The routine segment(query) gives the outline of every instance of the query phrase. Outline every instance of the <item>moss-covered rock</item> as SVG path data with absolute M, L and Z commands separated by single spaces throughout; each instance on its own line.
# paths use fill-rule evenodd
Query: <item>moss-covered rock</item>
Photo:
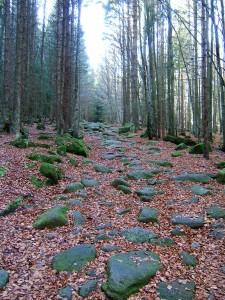
M 218 169 L 222 169 L 225 168 L 225 161 L 220 161 L 222 162 L 215 163 L 215 164 Z
M 171 156 L 174 157 L 178 157 L 182 156 L 182 153 L 179 151 L 176 151 L 172 152 Z
M 90 187 L 99 186 L 100 184 L 100 182 L 93 178 L 82 178 L 81 180 L 81 184 L 82 183 L 84 187 Z
M 212 218 L 216 219 L 220 219 L 221 218 L 225 219 L 225 209 L 219 206 L 214 206 L 212 207 L 211 207 L 206 210 L 208 215 Z
M 225 169 L 221 170 L 217 173 L 216 179 L 219 183 L 224 184 L 225 184 Z
M 29 140 L 22 137 L 20 137 L 15 140 L 10 142 L 10 146 L 11 145 L 17 148 L 24 149 L 30 147 L 35 147 L 37 146 L 34 142 L 30 141 Z
M 68 285 L 66 287 L 62 288 L 61 287 L 58 291 L 59 296 L 63 298 L 63 299 L 72 300 L 72 293 L 73 289 L 72 286 Z
M 52 184 L 57 184 L 59 179 L 61 178 L 61 174 L 62 172 L 61 168 L 56 168 L 53 164 L 47 163 L 43 163 L 40 168 L 39 170 L 42 175 L 49 179 L 49 183 Z
M 79 288 L 78 294 L 84 298 L 88 297 L 93 291 L 97 290 L 98 285 L 98 281 L 96 280 L 91 280 L 89 281 L 80 287 L 80 290 Z
M 133 124 L 125 124 L 124 126 L 119 128 L 118 130 L 118 134 L 128 133 L 129 132 L 133 130 Z
M 84 268 L 87 263 L 94 260 L 96 256 L 96 250 L 95 246 L 88 244 L 83 244 L 71 248 L 62 252 L 59 253 L 54 256 L 51 264 L 53 269 L 60 272 L 61 271 L 67 271 L 68 273 L 72 273 L 75 269 L 75 271 L 79 272 Z
M 18 207 L 19 207 L 23 200 L 23 197 L 20 197 L 18 198 L 14 201 L 10 202 L 4 209 L 0 211 L 0 216 L 5 216 L 9 214 L 10 213 L 15 212 Z
M 57 154 L 61 156 L 66 156 L 67 154 L 66 150 L 66 146 L 64 145 L 59 145 L 57 148 Z
M 202 187 L 198 185 L 196 185 L 191 188 L 191 192 L 195 194 L 196 195 L 205 196 L 210 194 L 210 191 L 209 190 Z
M 76 192 L 80 190 L 84 187 L 82 183 L 76 182 L 71 182 L 73 183 L 69 183 L 66 187 L 64 191 L 64 193 L 72 193 Z
M 53 228 L 60 227 L 64 226 L 67 222 L 67 212 L 68 212 L 70 208 L 68 206 L 62 205 L 58 205 L 54 207 L 49 209 L 37 218 L 37 219 L 33 224 L 33 228 L 41 230 L 47 228 Z
M 153 223 L 159 221 L 157 220 L 158 216 L 158 210 L 153 208 L 150 208 L 142 207 L 140 210 L 138 218 L 138 221 L 146 223 L 152 222 Z
M 53 164 L 54 162 L 61 163 L 62 163 L 62 159 L 58 156 L 53 154 L 39 154 L 36 152 L 32 152 L 32 153 L 28 155 L 28 158 L 32 160 L 45 163 L 49 163 Z
M 200 143 L 196 145 L 191 147 L 189 150 L 189 153 L 192 154 L 203 154 L 204 152 L 204 143 Z M 211 145 L 209 145 L 209 151 L 211 152 L 212 150 Z
M 181 257 L 184 263 L 189 266 L 196 266 L 198 263 L 198 261 L 194 256 L 187 252 L 183 251 L 180 254 Z
M 143 131 L 140 135 L 141 138 L 148 138 L 148 134 L 146 129 L 145 131 Z
M 107 271 L 108 279 L 106 283 L 102 285 L 102 289 L 110 299 L 121 300 L 128 299 L 129 296 L 139 291 L 142 287 L 146 285 L 149 281 L 157 272 L 159 270 L 163 269 L 159 256 L 152 252 L 139 250 L 140 251 L 132 251 L 124 253 L 120 253 L 110 258 L 107 267 Z
M 112 186 L 116 188 L 120 185 L 127 186 L 125 187 L 130 187 L 130 185 L 123 177 L 119 177 L 119 178 L 114 179 L 111 184 Z
M 180 225 L 185 225 L 193 229 L 195 229 L 203 227 L 205 222 L 204 217 L 201 216 L 197 217 L 188 217 L 182 216 L 178 214 L 173 214 L 171 220 L 170 219 L 171 224 L 176 225 L 182 224 Z
M 88 156 L 88 148 L 83 141 L 80 140 L 72 137 L 70 136 L 65 136 L 61 137 L 58 137 L 56 140 L 57 147 L 58 146 L 62 146 L 62 145 L 66 147 L 66 152 L 67 152 L 78 155 L 86 157 Z
M 7 170 L 7 167 L 5 166 L 0 166 L 0 177 L 3 177 L 5 174 Z
M 172 163 L 168 162 L 170 161 L 164 160 L 148 160 L 148 163 L 153 163 L 157 165 L 159 165 L 165 167 L 172 167 L 173 166 Z
M 141 243 L 150 242 L 151 239 L 153 239 L 157 238 L 157 235 L 151 231 L 143 229 L 139 227 L 134 227 L 136 228 L 125 229 L 119 234 L 124 237 L 128 240 L 134 243 Z
M 182 143 L 186 145 L 191 146 L 196 145 L 196 142 L 190 139 L 192 138 L 188 137 L 185 137 L 185 138 L 169 135 L 165 136 L 163 139 L 164 141 L 168 141 L 174 143 L 178 145 Z
M 209 183 L 212 179 L 211 177 L 205 174 L 190 173 L 188 174 L 182 174 L 174 177 L 170 179 L 173 179 L 171 180 L 184 181 L 196 182 L 205 183 Z
M 78 166 L 78 162 L 72 157 L 71 156 L 69 161 L 71 165 L 72 164 L 75 168 L 76 167 Z
M 150 244 L 154 244 L 159 246 L 161 247 L 165 247 L 174 245 L 174 241 L 170 238 L 165 237 L 161 237 L 161 238 L 152 239 L 150 240 Z
M 38 139 L 41 140 L 50 140 L 53 138 L 49 135 L 46 134 L 42 134 L 38 136 Z
M 160 295 L 160 299 L 169 300 L 194 300 L 195 296 L 195 284 L 193 281 L 187 282 L 188 281 L 181 279 L 183 280 L 178 280 L 170 282 L 160 282 L 158 285 L 158 291 Z
M 131 194 L 132 192 L 130 188 L 130 187 L 123 185 L 119 185 L 115 188 L 120 191 L 121 191 L 125 194 Z
M 111 173 L 112 171 L 110 167 L 103 165 L 95 165 L 94 168 L 96 172 L 105 173 Z
M 183 150 L 188 148 L 188 147 L 185 143 L 181 143 L 178 145 L 177 146 L 175 149 L 177 151 Z
M 127 178 L 133 180 L 138 181 L 136 180 L 143 179 L 149 179 L 153 177 L 153 173 L 151 171 L 145 170 L 141 170 L 139 171 L 131 172 L 127 173 Z

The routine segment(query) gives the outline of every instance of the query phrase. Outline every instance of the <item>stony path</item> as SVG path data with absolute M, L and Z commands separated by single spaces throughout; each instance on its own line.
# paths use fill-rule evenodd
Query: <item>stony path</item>
M 223 153 L 215 152 L 209 162 L 204 161 L 201 155 L 190 155 L 187 150 L 182 150 L 182 156 L 173 157 L 174 144 L 160 141 L 154 142 L 134 136 L 118 136 L 114 128 L 110 127 L 101 132 L 96 128 L 85 135 L 85 141 L 92 149 L 88 158 L 69 155 L 62 157 L 63 162 L 62 166 L 64 177 L 54 186 L 35 189 L 28 179 L 35 171 L 38 175 L 38 168 L 26 169 L 26 175 L 17 173 L 16 182 L 10 182 L 14 170 L 30 163 L 26 156 L 32 151 L 28 149 L 20 149 L 21 158 L 8 167 L 8 174 L 1 178 L 1 185 L 4 197 L 13 200 L 12 195 L 8 196 L 9 186 L 15 191 L 14 196 L 26 195 L 23 204 L 12 214 L 0 218 L 1 231 L 3 234 L 1 256 L 0 286 L 4 286 L 9 273 L 9 281 L 0 293 L 1 299 L 60 299 L 62 295 L 69 299 L 107 299 L 107 295 L 113 299 L 179 299 L 225 299 L 224 217 L 224 187 L 213 178 L 218 171 L 214 162 L 225 160 Z M 8 159 L 15 157 L 19 150 L 7 145 Z M 1 162 L 6 162 L 5 150 L 1 150 Z M 59 221 L 60 227 L 52 227 L 52 219 Z M 70 160 L 72 156 L 78 163 L 77 167 L 71 165 Z M 18 191 L 18 181 L 23 184 Z

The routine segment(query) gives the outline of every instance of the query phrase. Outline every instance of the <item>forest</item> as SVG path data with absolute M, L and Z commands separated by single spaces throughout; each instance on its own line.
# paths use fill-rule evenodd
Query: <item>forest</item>
M 225 132 L 225 25 L 224 0 L 184 0 L 178 8 L 175 0 L 118 0 L 96 1 L 105 11 L 104 39 L 106 47 L 100 64 L 95 69 L 90 65 L 85 43 L 85 34 L 82 25 L 82 9 L 87 3 L 83 0 L 56 0 L 50 13 L 48 0 L 1 0 L 0 5 L 0 229 L 1 236 L 0 259 L 0 299 L 7 300 L 53 299 L 88 300 L 225 300 Z

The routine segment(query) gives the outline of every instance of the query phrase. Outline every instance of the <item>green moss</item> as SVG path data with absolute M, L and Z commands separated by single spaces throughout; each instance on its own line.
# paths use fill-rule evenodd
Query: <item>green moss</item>
M 200 143 L 190 148 L 189 153 L 192 154 L 203 154 L 204 152 L 204 143 Z M 211 152 L 212 150 L 211 145 L 209 145 L 209 151 Z
M 44 135 L 41 135 L 37 138 L 40 140 L 50 140 L 53 138 L 51 136 L 43 134 Z
M 221 170 L 217 173 L 217 175 L 216 179 L 219 183 L 224 184 L 225 184 L 225 169 Z
M 169 135 L 168 135 L 163 138 L 163 141 L 168 141 L 176 144 L 177 145 L 181 144 L 182 143 L 186 144 L 184 145 L 192 146 L 196 145 L 196 142 L 192 140 L 191 139 L 190 137 L 186 136 L 185 138 Z
M 28 169 L 30 169 L 36 166 L 38 164 L 34 163 L 33 163 L 23 166 Z
M 0 210 L 0 216 L 5 216 L 10 213 L 14 212 L 19 206 L 22 202 L 23 201 L 23 197 L 20 197 L 18 198 L 14 201 L 9 203 L 1 212 Z
M 215 163 L 215 164 L 218 169 L 222 169 L 225 168 L 225 161 L 220 161 L 222 162 Z
M 5 166 L 1 166 L 0 169 L 0 177 L 3 177 L 5 174 L 7 170 L 7 167 Z
M 65 136 L 63 137 L 59 137 L 56 139 L 56 143 L 58 146 L 62 146 L 62 145 L 66 146 L 66 152 L 72 153 L 73 154 L 80 155 L 86 157 L 88 156 L 88 149 L 84 142 L 78 139 L 70 137 L 71 136 Z
M 18 148 L 23 149 L 30 147 L 36 147 L 36 144 L 35 143 L 23 138 L 24 137 L 19 137 L 19 138 L 15 140 L 10 142 L 10 146 L 11 145 Z
M 144 131 L 140 134 L 141 139 L 142 138 L 147 138 L 148 137 L 147 130 L 146 130 Z
M 42 175 L 49 179 L 49 183 L 52 184 L 57 184 L 59 179 L 61 178 L 61 168 L 56 168 L 53 164 L 47 163 L 43 163 L 40 168 L 39 170 Z
M 172 153 L 172 157 L 177 157 L 182 156 L 182 153 L 179 151 L 175 151 L 173 152 Z
M 38 179 L 37 179 L 33 174 L 30 178 L 31 183 L 37 188 L 41 188 L 46 185 L 45 184 L 43 181 L 42 181 Z
M 57 155 L 43 154 L 39 154 L 35 152 L 31 153 L 28 157 L 29 159 L 41 162 L 53 164 L 54 162 L 61 163 L 62 163 L 62 159 L 58 156 Z
M 71 157 L 69 161 L 74 167 L 77 167 L 78 165 L 77 161 L 72 157 Z
M 61 156 L 66 156 L 67 155 L 66 150 L 66 146 L 65 145 L 61 145 L 57 147 L 57 154 Z

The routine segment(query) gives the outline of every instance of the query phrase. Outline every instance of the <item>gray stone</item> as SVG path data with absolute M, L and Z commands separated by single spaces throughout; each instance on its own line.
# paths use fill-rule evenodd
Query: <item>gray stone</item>
M 197 197 L 191 197 L 187 199 L 189 201 L 187 202 L 195 203 L 195 204 L 199 203 L 199 198 Z
M 124 237 L 128 240 L 134 243 L 139 243 L 150 242 L 151 239 L 157 238 L 157 235 L 151 231 L 143 229 L 139 227 L 134 227 L 136 228 L 127 229 L 121 230 L 123 231 L 119 234 Z
M 84 187 L 88 187 L 99 186 L 100 184 L 101 183 L 96 180 L 91 178 L 82 178 L 81 183 L 82 183 Z
M 111 240 L 111 239 L 108 235 L 103 232 L 99 233 L 95 238 L 95 242 L 102 241 L 103 240 L 104 241 Z
M 149 179 L 153 177 L 153 173 L 151 171 L 145 170 L 139 170 L 141 171 L 131 172 L 127 173 L 127 178 L 132 180 L 136 180 L 136 181 L 140 179 Z
M 165 238 L 163 237 L 161 238 L 152 239 L 151 238 L 150 243 L 153 244 L 163 247 L 174 245 L 174 241 L 172 239 L 165 237 Z
M 82 214 L 80 211 L 74 211 L 73 214 L 73 216 L 75 220 L 74 224 L 75 226 L 84 225 L 86 221 L 86 219 Z
M 69 183 L 66 187 L 64 191 L 66 193 L 70 193 L 77 192 L 77 191 L 82 189 L 83 188 L 83 184 L 76 182 L 71 182 L 73 183 Z
M 73 288 L 69 285 L 64 288 L 60 288 L 58 291 L 59 296 L 65 299 L 71 300 L 72 298 L 72 294 Z
M 183 229 L 178 227 L 172 230 L 171 231 L 171 235 L 176 236 L 185 236 L 185 233 Z
M 214 238 L 218 240 L 222 240 L 224 237 L 225 236 L 223 231 L 219 229 L 214 229 L 216 230 L 211 231 L 208 236 Z
M 125 186 L 130 187 L 130 185 L 124 178 L 120 177 L 115 179 L 114 179 L 112 183 L 111 184 L 112 186 L 116 188 L 120 185 L 121 185 Z
M 76 205 L 83 206 L 83 205 L 82 201 L 81 201 L 77 199 L 70 199 L 69 202 L 70 205 Z
M 116 213 L 119 215 L 123 215 L 131 212 L 131 209 L 123 209 L 121 210 L 120 210 Z
M 102 165 L 95 165 L 94 168 L 96 172 L 105 173 L 111 173 L 112 171 L 108 166 Z
M 195 285 L 194 281 L 187 282 L 186 280 L 175 280 L 177 281 L 169 282 L 160 282 L 158 285 L 158 291 L 160 295 L 160 299 L 167 300 L 193 300 L 195 297 Z
M 4 286 L 8 283 L 9 279 L 9 272 L 4 270 L 0 270 L 0 290 L 3 289 Z
M 124 193 L 125 194 L 131 194 L 132 192 L 130 188 L 131 187 L 129 187 L 122 185 L 118 185 L 117 187 L 117 191 L 118 190 Z
M 191 244 L 191 248 L 199 250 L 201 247 L 200 243 L 196 242 L 194 242 Z
M 64 226 L 67 222 L 67 212 L 68 212 L 70 208 L 68 206 L 62 205 L 58 205 L 54 207 L 49 209 L 37 218 L 35 222 L 33 224 L 33 228 L 41 230 L 47 228 L 53 228 L 60 227 Z
M 78 294 L 84 298 L 88 297 L 91 292 L 92 294 L 92 292 L 97 290 L 98 285 L 98 281 L 94 280 L 91 280 L 89 281 L 80 287 Z
M 207 175 L 194 173 L 189 173 L 191 174 L 183 174 L 176 176 L 170 179 L 173 179 L 171 180 L 184 181 L 189 181 L 194 182 L 207 183 L 211 181 L 212 179 L 211 177 Z
M 94 228 L 95 230 L 99 230 L 111 228 L 112 227 L 112 223 L 110 222 L 106 222 L 108 223 L 102 224 Z
M 145 207 L 141 208 L 139 213 L 138 220 L 138 221 L 146 223 L 152 222 L 153 223 L 159 221 L 157 220 L 158 214 L 158 210 L 153 208 L 148 208 Z
M 185 251 L 182 251 L 180 254 L 181 257 L 184 263 L 189 266 L 193 266 L 193 267 L 197 265 L 198 264 L 198 260 L 192 255 L 189 253 Z
M 193 194 L 202 196 L 209 195 L 210 193 L 210 191 L 198 185 L 196 185 L 192 187 L 191 190 L 191 191 Z
M 176 214 L 173 214 L 171 220 L 171 224 L 175 225 L 179 225 L 179 224 L 188 226 L 189 227 L 193 229 L 195 229 L 203 227 L 205 222 L 204 221 L 204 217 L 201 216 L 197 217 L 184 217 L 180 215 Z
M 146 187 L 142 188 L 144 189 L 139 190 L 135 190 L 135 193 L 139 196 L 147 196 L 149 197 L 154 196 L 157 192 L 154 188 Z
M 88 244 L 83 244 L 81 245 L 75 246 L 69 249 L 59 253 L 54 256 L 52 260 L 52 268 L 57 271 L 66 271 L 71 274 L 74 270 L 80 272 L 82 268 L 84 268 L 87 263 L 94 260 L 96 256 L 96 250 L 95 246 Z
M 116 254 L 116 255 L 110 258 L 107 267 L 107 271 L 108 279 L 106 283 L 102 285 L 102 289 L 110 299 L 121 300 L 128 299 L 129 296 L 137 292 L 144 286 L 148 283 L 151 278 L 155 275 L 157 271 L 163 269 L 160 259 L 155 253 L 147 251 L 143 251 L 133 251 L 125 253 Z
M 207 213 L 211 218 L 218 219 L 222 218 L 225 219 L 225 209 L 224 209 L 219 206 L 213 206 L 213 207 L 206 209 Z
M 109 252 L 121 250 L 121 247 L 114 245 L 108 244 L 106 244 L 102 246 L 101 249 L 101 250 L 105 252 Z

